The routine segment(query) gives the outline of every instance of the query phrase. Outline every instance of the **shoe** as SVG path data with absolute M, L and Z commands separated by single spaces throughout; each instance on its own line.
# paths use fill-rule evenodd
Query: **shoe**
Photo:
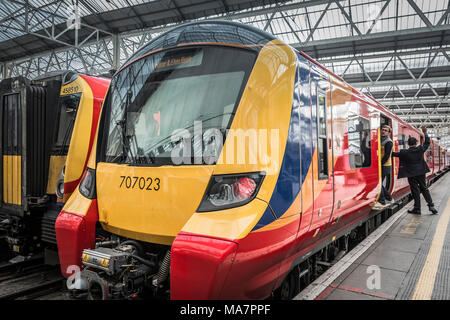
M 438 213 L 437 209 L 433 206 L 430 206 L 429 209 L 432 213 L 433 214 L 438 214 Z
M 397 201 L 393 198 L 389 201 L 391 205 L 392 204 L 395 204 L 396 202 Z
M 383 209 L 388 205 L 384 204 L 383 204 L 377 201 L 372 207 L 372 210 L 381 210 Z
M 420 215 L 421 213 L 422 212 L 418 209 L 412 208 L 414 209 L 411 209 L 407 210 L 407 212 L 412 214 L 416 214 Z

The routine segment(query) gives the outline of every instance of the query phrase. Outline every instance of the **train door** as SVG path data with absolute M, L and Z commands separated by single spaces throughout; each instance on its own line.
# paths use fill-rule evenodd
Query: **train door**
M 407 142 L 408 138 L 407 133 L 407 127 L 405 124 L 401 124 L 400 126 L 399 124 L 399 130 L 397 140 L 398 141 L 394 141 L 394 145 L 396 149 L 394 151 L 400 152 L 401 150 L 409 148 L 408 147 Z M 392 157 L 392 161 L 395 166 L 395 169 L 393 170 L 394 174 L 394 178 L 398 176 L 399 167 L 400 161 L 399 162 L 399 157 Z M 396 188 L 399 189 L 408 185 L 407 179 L 396 179 L 395 184 Z
M 334 185 L 333 162 L 332 133 L 331 90 L 330 83 L 326 75 L 313 65 L 311 68 L 311 90 L 312 112 L 312 137 L 315 148 L 313 159 L 313 200 L 313 213 L 310 230 L 314 230 L 314 236 L 317 236 L 324 228 L 329 221 L 334 207 Z
M 437 172 L 439 173 L 441 169 L 440 162 L 440 147 L 437 143 Z
M 430 145 L 428 149 L 430 153 L 430 159 L 429 166 L 431 173 L 431 174 L 433 177 L 436 173 L 434 169 L 434 161 L 435 163 L 434 156 L 434 149 L 435 147 L 434 142 L 435 141 L 431 140 Z
M 436 174 L 437 175 L 439 171 L 439 148 L 437 143 L 435 141 L 433 144 L 433 164 L 434 170 L 433 168 L 434 174 Z
M 310 226 L 313 213 L 313 172 L 315 165 L 312 160 L 314 153 L 314 144 L 312 140 L 312 131 L 313 123 L 312 119 L 311 102 L 310 64 L 303 56 L 298 55 L 299 60 L 298 63 L 299 82 L 297 95 L 298 94 L 300 101 L 299 113 L 300 121 L 299 120 L 300 131 L 299 144 L 300 142 L 301 176 L 301 216 L 298 234 L 303 234 L 309 231 Z
M 399 150 L 399 145 L 401 126 L 398 120 L 392 118 L 391 122 L 392 126 L 391 131 L 391 136 L 390 136 L 393 143 L 392 150 L 392 152 L 398 152 Z M 399 158 L 395 158 L 391 156 L 391 183 L 390 194 L 393 194 L 398 188 L 398 182 L 397 175 L 398 177 Z
M 443 163 L 443 168 L 445 171 L 446 165 L 446 158 L 445 149 L 443 149 L 442 152 L 441 157 L 442 155 Z
M 379 135 L 380 142 L 379 147 L 380 145 L 379 156 L 381 161 L 383 154 L 382 150 L 384 149 L 384 138 L 382 138 L 381 127 L 385 125 L 389 126 L 390 130 L 388 137 L 392 142 L 393 148 L 392 146 L 392 151 L 394 151 L 394 141 L 395 141 L 393 133 L 393 120 L 388 117 L 382 114 L 381 113 L 380 122 L 380 130 Z M 392 194 L 394 184 L 393 176 L 394 178 L 394 171 L 395 167 L 391 157 L 385 164 L 384 166 L 390 166 L 390 172 L 386 176 L 385 180 L 382 182 L 386 190 L 391 194 Z M 382 176 L 383 169 L 383 165 L 384 164 L 380 163 L 381 167 L 380 173 Z
M 433 146 L 431 145 L 430 145 L 426 152 L 426 160 L 427 164 L 430 169 L 430 172 L 425 175 L 428 177 L 433 175 L 433 157 L 432 150 Z

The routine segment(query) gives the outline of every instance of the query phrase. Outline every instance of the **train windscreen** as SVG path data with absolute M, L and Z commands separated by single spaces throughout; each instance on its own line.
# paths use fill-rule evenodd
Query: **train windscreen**
M 75 94 L 65 95 L 60 97 L 59 106 L 60 106 L 59 110 L 60 114 L 57 134 L 54 149 L 58 150 L 60 154 L 67 154 L 74 125 L 76 115 L 80 101 L 81 97 L 81 93 L 77 93 Z
M 108 162 L 134 164 L 204 164 L 205 158 L 209 164 L 213 164 L 221 150 L 226 134 L 226 130 L 230 125 L 249 75 L 256 59 L 256 53 L 247 50 L 223 47 L 197 47 L 164 51 L 140 59 L 123 69 L 112 81 L 109 93 L 105 103 L 106 113 L 105 121 L 104 160 Z M 204 157 L 205 150 L 209 150 L 210 157 Z

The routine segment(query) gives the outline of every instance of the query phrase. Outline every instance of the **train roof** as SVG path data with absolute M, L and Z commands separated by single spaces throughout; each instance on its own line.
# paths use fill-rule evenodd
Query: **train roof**
M 252 26 L 246 25 L 238 22 L 222 20 L 204 20 L 187 23 L 174 28 L 166 32 L 155 38 L 138 50 L 133 56 L 129 58 L 119 71 L 132 62 L 146 55 L 156 51 L 172 48 L 182 45 L 191 44 L 219 44 L 223 43 L 230 44 L 258 51 L 267 43 L 276 39 L 273 35 Z
M 64 82 L 68 82 L 73 76 L 77 74 L 76 72 L 68 70 L 58 70 L 60 71 L 55 71 L 46 73 L 42 75 L 40 75 L 34 78 L 33 81 L 37 81 L 56 80 L 61 80 Z

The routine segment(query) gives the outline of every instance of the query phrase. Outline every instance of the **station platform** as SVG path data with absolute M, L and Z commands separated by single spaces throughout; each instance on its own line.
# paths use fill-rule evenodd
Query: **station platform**
M 433 216 L 428 210 L 425 201 L 421 195 L 421 215 L 411 214 L 406 212 L 413 207 L 413 201 L 409 202 L 406 206 L 392 216 L 340 260 L 295 297 L 294 300 L 450 300 L 450 175 L 448 171 L 429 188 L 438 214 Z

